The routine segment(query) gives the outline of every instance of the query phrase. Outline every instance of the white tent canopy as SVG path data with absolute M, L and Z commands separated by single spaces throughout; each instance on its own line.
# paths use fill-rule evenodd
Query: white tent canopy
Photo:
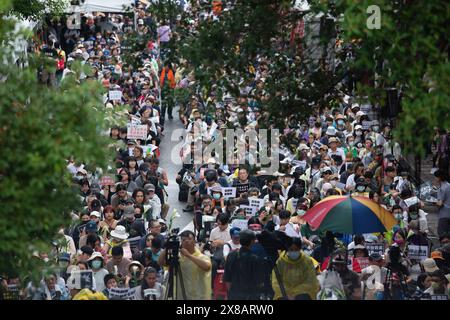
M 131 0 L 80 0 L 80 6 L 73 6 L 69 5 L 65 11 L 66 13 L 87 12 L 110 12 L 112 13 L 125 12 L 127 8 L 131 8 L 131 4 L 135 1 Z

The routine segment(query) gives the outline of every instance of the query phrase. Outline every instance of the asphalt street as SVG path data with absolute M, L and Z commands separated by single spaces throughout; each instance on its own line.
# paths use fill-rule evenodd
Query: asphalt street
M 169 183 L 167 190 L 169 196 L 169 200 L 168 202 L 170 206 L 169 212 L 166 218 L 168 220 L 175 208 L 178 212 L 180 217 L 173 220 L 173 228 L 179 227 L 181 230 L 187 226 L 191 230 L 193 226 L 192 222 L 193 216 L 193 212 L 183 212 L 182 208 L 185 208 L 186 203 L 178 201 L 178 197 L 179 187 L 175 180 L 182 166 L 181 163 L 176 163 L 179 159 L 179 153 L 181 146 L 180 138 L 184 128 L 178 117 L 178 108 L 174 108 L 173 112 L 174 118 L 173 120 L 165 120 L 164 131 L 165 136 L 162 139 L 160 146 L 160 167 L 166 170 L 168 175 Z

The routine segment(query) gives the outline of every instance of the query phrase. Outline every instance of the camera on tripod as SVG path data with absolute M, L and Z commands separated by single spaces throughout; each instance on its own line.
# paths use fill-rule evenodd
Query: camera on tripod
M 181 243 L 178 235 L 179 231 L 179 228 L 175 228 L 171 230 L 170 235 L 166 243 L 166 251 L 168 255 L 174 258 L 178 258 L 178 255 Z

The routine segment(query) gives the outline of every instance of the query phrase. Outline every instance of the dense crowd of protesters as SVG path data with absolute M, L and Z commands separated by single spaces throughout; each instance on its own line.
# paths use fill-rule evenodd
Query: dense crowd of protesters
M 392 137 L 393 123 L 373 118 L 373 114 L 354 98 L 342 95 L 339 108 L 317 110 L 304 124 L 288 117 L 281 129 L 279 167 L 275 173 L 266 174 L 251 155 L 237 153 L 234 163 L 227 163 L 214 154 L 201 163 L 193 161 L 197 142 L 203 149 L 211 142 L 226 136 L 226 129 L 258 130 L 268 119 L 264 110 L 265 80 L 271 71 L 271 62 L 261 55 L 255 62 L 253 80 L 243 84 L 240 96 L 203 96 L 187 60 L 171 61 L 167 59 L 170 42 L 178 28 L 166 21 L 156 21 L 145 6 L 138 6 L 136 24 L 127 15 L 97 13 L 83 15 L 81 30 L 63 29 L 60 25 L 50 28 L 45 43 L 39 50 L 57 63 L 56 74 L 41 69 L 40 80 L 54 86 L 70 76 L 79 76 L 79 80 L 96 79 L 109 91 L 121 91 L 121 98 L 114 100 L 105 96 L 105 108 L 113 109 L 118 105 L 128 105 L 128 124 L 148 126 L 146 139 L 128 139 L 126 126 L 110 128 L 111 144 L 116 147 L 114 182 L 105 182 L 96 169 L 75 159 L 69 159 L 67 168 L 72 173 L 84 210 L 72 213 L 73 224 L 58 231 L 65 241 L 57 247 L 57 271 L 47 273 L 38 285 L 27 283 L 15 298 L 57 300 L 80 299 L 123 299 L 150 300 L 171 297 L 178 299 L 402 299 L 449 295 L 450 263 L 450 185 L 448 181 L 448 160 L 447 131 L 437 131 L 434 160 L 439 212 L 438 230 L 439 244 L 431 244 L 424 203 L 419 200 L 409 206 L 407 200 L 414 197 L 419 187 L 401 164 L 401 147 Z M 398 224 L 386 233 L 345 235 L 313 228 L 301 217 L 324 198 L 336 195 L 365 196 L 391 212 Z M 169 177 L 160 165 L 159 146 L 164 147 L 165 121 L 173 119 L 176 110 L 185 130 L 184 144 L 180 156 L 185 161 L 176 177 Z M 193 213 L 194 230 L 185 230 L 176 237 L 171 236 L 167 187 L 171 178 L 179 184 L 179 200 L 187 203 L 184 211 Z M 175 294 L 170 296 L 169 270 L 173 260 L 168 258 L 174 251 L 172 244 L 180 244 L 178 261 L 183 277 L 175 280 Z M 123 58 L 133 33 L 146 44 L 142 50 L 135 53 L 139 65 L 125 65 Z M 19 278 L 3 279 L 3 298 L 10 298 Z M 76 62 L 93 67 L 94 75 L 74 74 L 72 65 Z M 427 247 L 427 255 L 413 260 L 409 255 L 410 245 Z M 251 200 L 261 200 L 261 206 L 250 215 L 246 211 Z M 263 145 L 250 146 L 244 135 L 236 138 L 236 143 L 259 150 Z M 38 258 L 49 261 L 50 253 L 35 253 Z M 382 251 L 371 250 L 373 244 L 381 244 Z M 224 189 L 235 189 L 233 196 L 226 195 Z M 220 6 L 215 5 L 213 15 L 220 15 Z

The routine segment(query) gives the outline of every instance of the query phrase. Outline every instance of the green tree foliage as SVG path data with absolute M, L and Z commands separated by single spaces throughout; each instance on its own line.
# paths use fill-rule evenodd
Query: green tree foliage
M 10 12 L 21 17 L 26 18 L 30 18 L 34 20 L 38 20 L 46 14 L 53 16 L 58 16 L 62 14 L 68 2 L 67 0 L 12 0 L 12 7 Z
M 445 128 L 450 128 L 450 111 L 449 98 L 450 76 L 448 29 L 448 22 L 450 18 L 449 6 L 444 5 L 442 1 L 435 0 L 423 1 L 389 1 L 385 0 L 371 1 L 347 1 L 340 1 L 340 5 L 345 14 L 343 26 L 347 40 L 358 39 L 359 44 L 356 48 L 354 66 L 359 70 L 363 70 L 369 74 L 369 85 L 359 88 L 360 92 L 367 93 L 376 101 L 381 101 L 385 98 L 384 88 L 394 87 L 401 91 L 401 103 L 403 110 L 399 116 L 394 134 L 396 139 L 403 144 L 407 152 L 423 155 L 425 151 L 425 146 L 430 143 L 434 132 L 434 127 Z M 369 5 L 378 5 L 381 11 L 381 29 L 371 29 L 367 28 L 366 22 L 369 15 L 366 10 Z
M 69 76 L 60 87 L 54 88 L 38 83 L 37 76 L 37 66 L 42 65 L 42 60 L 38 57 L 32 57 L 29 67 L 21 69 L 14 64 L 0 63 L 0 147 L 2 154 L 0 161 L 0 201 L 1 205 L 0 226 L 0 272 L 16 272 L 22 276 L 34 275 L 38 279 L 41 261 L 31 258 L 33 252 L 50 252 L 51 241 L 55 239 L 59 227 L 70 224 L 69 213 L 71 209 L 80 209 L 81 203 L 78 197 L 79 187 L 72 184 L 71 176 L 66 168 L 66 160 L 73 156 L 77 161 L 104 168 L 108 155 L 107 138 L 101 135 L 105 129 L 102 110 L 101 89 L 96 81 L 89 80 L 79 83 L 76 76 Z M 16 36 L 12 33 L 14 25 L 5 21 L 0 14 L 0 41 Z M 0 49 L 0 61 L 6 61 L 8 49 L 4 45 Z M 46 61 L 49 68 L 55 70 L 55 61 Z

